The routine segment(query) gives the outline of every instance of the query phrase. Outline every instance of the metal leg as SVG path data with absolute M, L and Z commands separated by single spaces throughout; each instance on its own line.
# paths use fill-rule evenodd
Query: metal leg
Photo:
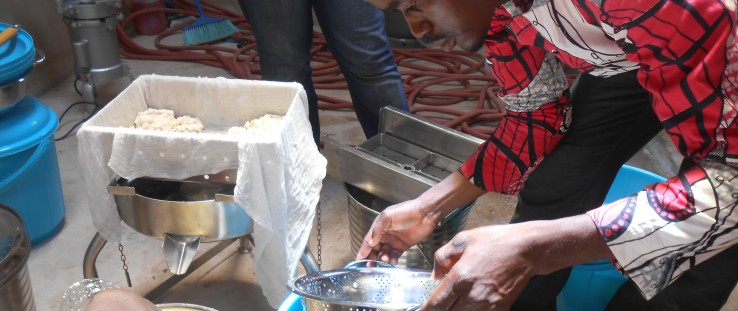
M 312 273 L 319 272 L 320 270 L 318 265 L 308 246 L 306 246 L 300 260 L 303 266 L 308 273 Z
M 191 273 L 196 270 L 235 241 L 237 239 L 229 239 L 221 242 L 194 260 L 190 266 L 187 273 L 180 275 L 173 275 L 144 295 L 145 298 L 154 301 L 171 288 L 176 285 Z M 85 253 L 83 261 L 83 276 L 85 279 L 98 278 L 98 273 L 96 267 L 96 261 L 101 251 L 108 241 L 98 233 L 96 233 L 89 245 Z M 320 271 L 316 261 L 308 246 L 306 246 L 300 260 L 302 265 L 308 273 L 314 273 Z M 252 235 L 247 235 L 239 238 L 241 244 L 246 243 L 250 245 L 252 250 L 254 243 Z
M 98 256 L 101 251 L 108 241 L 102 237 L 99 233 L 96 233 L 88 246 L 84 256 L 83 263 L 83 277 L 86 279 L 98 278 L 97 270 L 95 265 Z
M 173 275 L 144 295 L 145 298 L 154 301 L 164 293 L 207 262 L 229 246 L 231 244 L 236 241 L 236 238 L 222 241 L 197 258 L 191 263 L 190 267 L 186 273 L 181 275 Z M 101 251 L 108 241 L 98 233 L 96 233 L 89 245 L 85 253 L 83 261 L 83 277 L 86 279 L 98 278 L 98 273 L 96 267 L 96 261 Z
M 318 265 L 307 244 L 302 255 L 300 261 L 303 266 L 308 273 L 312 273 L 321 271 L 320 270 Z M 249 235 L 243 237 L 240 239 L 246 238 L 250 242 L 251 246 L 255 245 L 253 237 L 250 233 Z M 240 247 L 239 250 L 240 252 Z

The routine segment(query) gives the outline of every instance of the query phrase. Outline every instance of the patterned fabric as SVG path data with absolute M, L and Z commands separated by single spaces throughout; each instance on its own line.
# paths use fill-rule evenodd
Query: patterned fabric
M 500 95 L 511 111 L 487 142 L 461 166 L 460 171 L 478 186 L 489 191 L 513 194 L 520 190 L 526 178 L 563 137 L 570 122 L 566 86 L 562 83 L 559 66 L 550 56 L 555 56 L 558 61 L 586 73 L 605 77 L 637 69 L 639 81 L 652 95 L 653 108 L 679 152 L 700 164 L 662 183 L 650 186 L 638 194 L 588 212 L 617 258 L 617 264 L 639 287 L 646 298 L 650 298 L 690 268 L 737 242 L 738 203 L 738 86 L 738 49 L 736 23 L 736 0 L 535 0 L 525 12 L 510 4 L 497 8 L 486 41 L 487 58 L 502 87 Z

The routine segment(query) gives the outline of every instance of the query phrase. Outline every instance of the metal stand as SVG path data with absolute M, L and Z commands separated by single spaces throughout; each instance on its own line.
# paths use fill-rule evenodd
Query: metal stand
M 176 285 L 186 277 L 206 263 L 237 240 L 241 240 L 241 246 L 239 250 L 246 244 L 253 244 L 253 238 L 249 235 L 240 238 L 224 240 L 220 242 L 206 252 L 195 259 L 191 264 L 187 272 L 181 275 L 173 275 L 143 296 L 147 299 L 154 301 L 167 291 Z M 96 263 L 98 256 L 108 241 L 97 232 L 89 244 L 84 256 L 83 263 L 83 276 L 85 279 L 98 278 Z M 300 259 L 303 266 L 308 273 L 313 273 L 319 271 L 317 263 L 307 245 Z

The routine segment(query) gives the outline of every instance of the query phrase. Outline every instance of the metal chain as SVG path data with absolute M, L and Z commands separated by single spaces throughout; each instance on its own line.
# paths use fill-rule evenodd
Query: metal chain
M 121 255 L 120 259 L 123 263 L 123 270 L 124 270 L 127 283 L 128 287 L 132 287 L 132 284 L 129 272 L 128 271 L 128 267 L 126 263 L 126 257 L 123 251 L 123 247 L 122 243 L 118 243 L 118 249 Z
M 321 224 L 321 208 L 320 203 L 318 203 L 316 211 L 317 229 L 317 237 L 316 235 L 317 243 L 317 260 L 318 270 L 320 271 L 323 269 L 321 268 L 322 262 L 322 247 L 321 243 L 322 237 L 321 229 L 322 231 Z

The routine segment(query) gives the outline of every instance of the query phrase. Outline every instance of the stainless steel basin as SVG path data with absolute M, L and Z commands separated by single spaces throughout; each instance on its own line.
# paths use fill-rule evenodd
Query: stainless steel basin
M 141 233 L 159 239 L 164 239 L 165 233 L 187 236 L 200 236 L 203 242 L 218 241 L 243 236 L 252 232 L 253 226 L 252 220 L 244 210 L 234 202 L 233 197 L 234 184 L 225 184 L 140 178 L 129 180 L 120 178 L 107 188 L 109 193 L 113 194 L 121 218 L 128 226 Z
M 201 242 L 211 242 L 241 237 L 251 233 L 253 229 L 253 222 L 249 215 L 238 205 L 234 202 L 233 194 L 235 179 L 229 174 L 218 174 L 210 176 L 200 176 L 181 181 L 149 178 L 138 178 L 133 180 L 119 179 L 113 182 L 108 188 L 108 192 L 114 196 L 121 219 L 135 231 L 151 237 L 163 240 L 162 246 L 170 271 L 175 274 L 184 274 L 193 260 Z

